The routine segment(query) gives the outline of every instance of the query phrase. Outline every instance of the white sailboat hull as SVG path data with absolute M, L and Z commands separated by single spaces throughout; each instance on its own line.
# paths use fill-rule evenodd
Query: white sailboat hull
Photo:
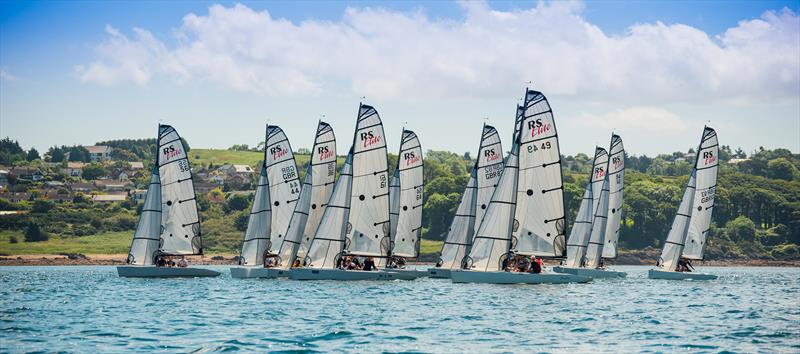
M 413 279 L 424 277 L 428 277 L 430 273 L 426 270 L 406 269 L 386 269 L 385 272 L 396 273 L 400 275 L 400 276 L 409 277 Z
M 291 273 L 291 269 L 273 268 L 266 268 L 258 266 L 245 267 L 244 265 L 239 267 L 230 267 L 231 277 L 240 279 L 247 278 L 285 278 L 289 277 Z
M 429 275 L 428 276 L 432 278 L 442 279 L 446 279 L 450 278 L 451 274 L 451 269 L 447 268 L 437 268 L 433 267 L 435 268 L 429 268 L 428 271 Z
M 220 275 L 221 273 L 213 270 L 189 267 L 185 268 L 173 267 L 137 266 L 118 266 L 117 269 L 119 277 L 136 277 L 159 278 L 190 277 L 215 277 Z
M 591 277 L 594 278 L 625 278 L 627 275 L 627 273 L 618 271 L 595 269 L 583 268 L 575 268 L 567 267 L 557 266 L 553 267 L 553 271 L 559 273 L 578 275 Z
M 330 269 L 300 268 L 292 269 L 290 278 L 294 280 L 327 280 L 350 281 L 377 280 L 412 280 L 416 278 L 415 276 L 391 271 L 366 271 L 352 270 Z
M 453 270 L 451 273 L 451 278 L 454 283 L 477 283 L 500 284 L 553 284 L 576 283 L 587 283 L 593 279 L 590 277 L 570 274 L 554 273 L 541 273 L 537 274 L 533 273 L 499 272 L 487 272 L 464 270 Z
M 676 280 L 713 280 L 719 278 L 715 275 L 706 273 L 688 272 L 662 271 L 664 270 L 651 269 L 648 273 L 649 279 Z

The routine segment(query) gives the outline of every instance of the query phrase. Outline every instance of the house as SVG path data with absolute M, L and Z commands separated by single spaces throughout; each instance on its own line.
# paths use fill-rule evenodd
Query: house
M 13 202 L 17 203 L 23 201 L 29 201 L 31 198 L 31 193 L 25 192 L 3 192 L 5 193 L 0 193 L 0 199 L 4 199 Z
M 135 171 L 144 169 L 144 166 L 142 162 L 129 162 L 130 170 Z
M 89 153 L 90 161 L 95 162 L 107 161 L 111 159 L 110 155 L 113 149 L 109 146 L 87 146 L 86 149 Z
M 215 185 L 220 186 L 224 184 L 225 180 L 222 176 L 217 175 L 213 175 L 212 177 L 207 180 L 210 183 L 217 184 Z
M 46 199 L 50 201 L 62 203 L 64 202 L 68 202 L 72 201 L 73 197 L 69 194 L 59 194 L 58 192 L 54 191 L 50 191 L 46 194 L 44 199 Z
M 44 176 L 40 169 L 35 167 L 12 167 L 9 171 L 10 174 L 15 176 L 20 179 L 30 180 L 33 181 L 37 181 L 41 180 Z
M 253 174 L 254 170 L 248 165 L 241 165 L 225 164 L 217 169 L 222 172 L 228 176 L 237 176 L 235 175 L 244 176 L 249 176 Z
M 131 189 L 134 187 L 133 183 L 127 180 L 113 180 L 109 179 L 107 180 L 95 180 L 94 183 L 95 187 L 108 191 L 123 191 Z
M 122 194 L 114 194 L 92 195 L 92 202 L 108 203 L 119 202 L 123 202 L 127 200 L 128 196 L 125 192 Z
M 737 164 L 751 160 L 748 158 L 732 158 L 727 162 L 730 164 Z
M 69 176 L 74 177 L 80 177 L 82 174 L 82 170 L 86 164 L 82 162 L 67 162 L 66 174 Z
M 201 194 L 206 194 L 210 191 L 214 189 L 219 188 L 219 185 L 215 183 L 203 182 L 196 182 L 195 181 L 194 186 L 196 193 Z
M 118 180 L 127 181 L 129 178 L 128 174 L 124 171 L 121 171 L 117 176 L 117 178 Z
M 146 197 L 147 191 L 146 189 L 134 189 L 129 192 L 129 195 L 132 200 L 138 203 L 144 203 Z
M 73 183 L 67 186 L 74 192 L 79 192 L 88 193 L 97 190 L 96 186 L 94 184 L 90 183 Z
M 45 181 L 45 186 L 49 189 L 57 189 L 65 187 L 65 185 L 63 182 L 57 181 L 47 181 L 46 183 Z
M 8 170 L 4 169 L 0 169 L 0 189 L 3 187 L 8 186 L 9 182 L 8 180 L 9 174 Z

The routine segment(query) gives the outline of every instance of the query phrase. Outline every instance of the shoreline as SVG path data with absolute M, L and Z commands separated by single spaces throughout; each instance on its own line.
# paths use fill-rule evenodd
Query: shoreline
M 125 265 L 126 254 L 33 254 L 31 255 L 6 255 L 0 256 L 0 267 L 7 266 L 70 266 L 103 265 L 115 266 L 120 265 Z M 739 259 L 732 259 L 710 260 L 693 263 L 697 267 L 709 266 L 718 267 L 738 266 L 761 267 L 800 267 L 800 259 L 796 260 Z M 235 258 L 236 254 L 210 254 L 200 257 L 196 256 L 188 257 L 190 265 L 236 265 Z M 609 265 L 653 265 L 655 261 L 634 257 L 623 257 L 613 262 L 608 262 Z M 434 266 L 433 262 L 408 261 L 408 265 L 425 265 Z M 544 262 L 549 266 L 558 265 L 558 262 L 548 261 Z

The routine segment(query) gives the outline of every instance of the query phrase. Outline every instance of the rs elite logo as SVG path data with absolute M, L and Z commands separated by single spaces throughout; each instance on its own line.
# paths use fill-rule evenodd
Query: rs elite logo
M 612 163 L 616 170 L 617 167 L 618 168 L 622 167 L 624 160 L 617 156 L 612 158 Z
M 484 158 L 485 156 L 487 162 L 491 162 L 496 160 L 500 158 L 500 156 L 496 154 L 495 149 L 493 148 L 488 149 L 484 150 Z
M 595 179 L 600 179 L 604 178 L 605 174 L 605 171 L 603 167 L 597 167 L 599 168 L 595 168 L 595 172 L 594 173 Z
M 704 164 L 707 165 L 711 164 L 716 161 L 716 157 L 714 156 L 713 152 L 709 151 L 705 151 L 704 153 L 703 151 L 703 156 Z
M 420 157 L 416 156 L 415 152 L 406 152 L 408 153 L 404 153 L 404 159 L 406 162 L 406 166 L 409 166 L 416 163 L 420 161 Z
M 539 119 L 528 121 L 528 128 L 531 132 L 531 138 L 535 138 L 535 137 L 543 135 L 551 131 L 551 124 L 544 124 L 540 117 Z
M 283 149 L 280 145 L 278 145 L 270 148 L 270 153 L 272 156 L 272 160 L 276 160 L 286 155 L 287 151 Z
M 320 160 L 323 161 L 333 157 L 333 153 L 329 148 L 328 146 L 321 146 L 317 148 L 317 153 L 318 155 Z
M 182 152 L 180 148 L 175 149 L 174 145 L 169 145 L 169 146 L 162 149 L 164 160 L 167 161 L 182 154 Z
M 360 133 L 360 139 L 362 143 L 362 147 L 365 148 L 377 144 L 381 141 L 380 136 L 375 136 L 372 131 L 367 131 L 369 132 L 364 132 Z

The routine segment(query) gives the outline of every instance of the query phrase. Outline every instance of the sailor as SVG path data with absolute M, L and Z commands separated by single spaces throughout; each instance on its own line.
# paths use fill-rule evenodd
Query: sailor
M 292 265 L 292 268 L 297 268 L 301 267 L 301 262 L 299 258 L 296 258 Z
M 184 256 L 181 256 L 180 260 L 177 262 L 177 266 L 183 268 L 188 267 L 188 263 Z
M 539 259 L 534 256 L 531 256 L 535 259 L 531 263 L 530 272 L 535 273 L 541 273 L 542 269 L 542 264 L 541 259 Z
M 373 257 L 368 257 L 364 262 L 363 270 L 366 271 L 371 271 L 375 269 L 375 263 Z
M 156 262 L 156 266 L 159 267 L 165 267 L 166 265 L 166 260 L 163 258 L 165 257 L 158 256 Z

